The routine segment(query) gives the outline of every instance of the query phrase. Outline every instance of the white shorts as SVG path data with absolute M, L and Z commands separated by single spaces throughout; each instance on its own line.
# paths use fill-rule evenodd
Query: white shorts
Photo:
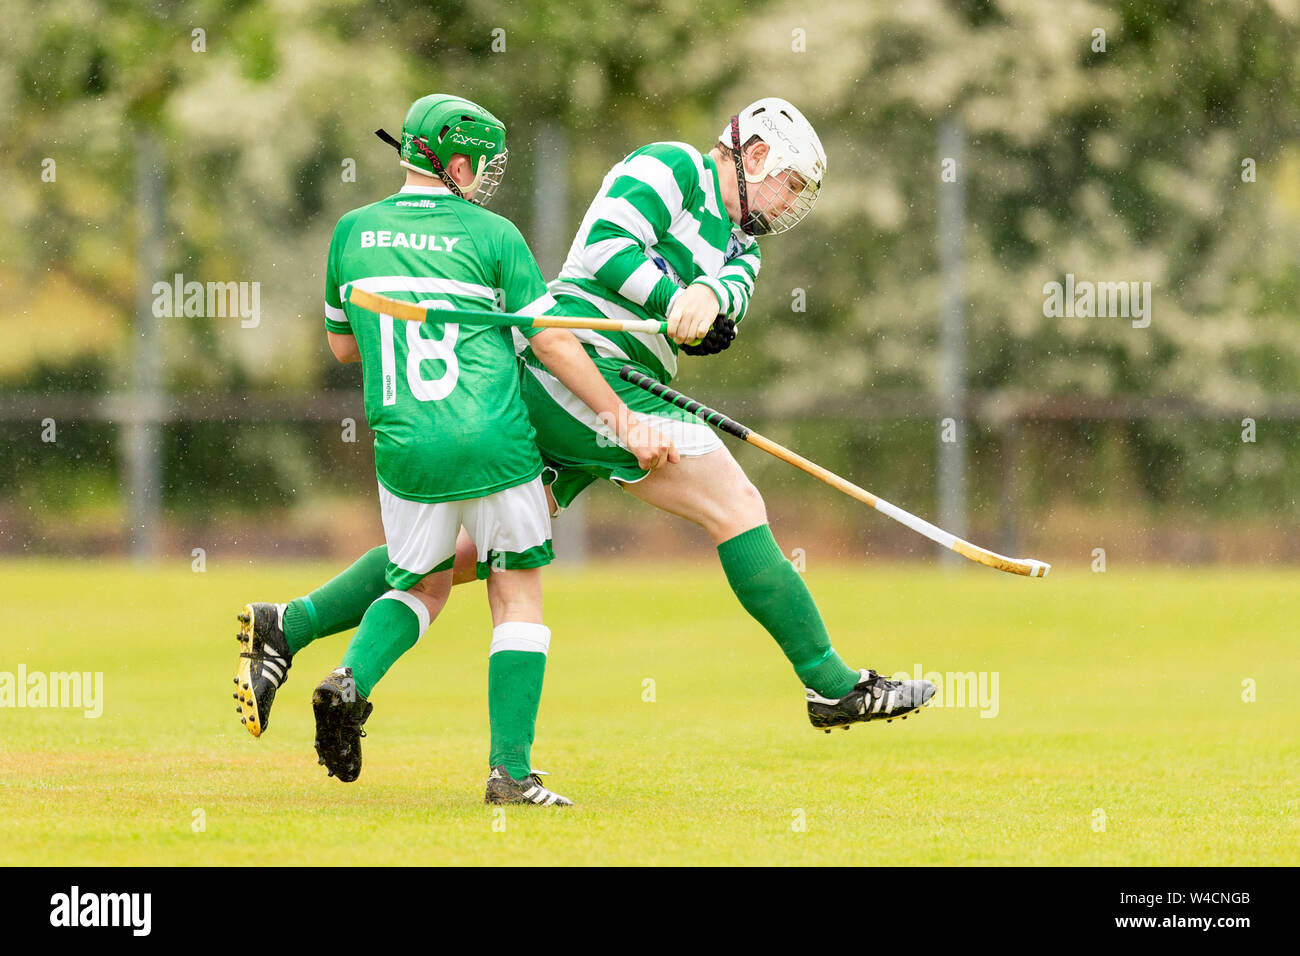
M 477 551 L 476 577 L 486 578 L 492 569 L 507 570 L 543 567 L 553 559 L 550 516 L 544 487 L 541 478 L 479 498 L 435 503 L 422 503 L 401 498 L 379 486 L 382 519 L 390 557 L 386 575 L 390 586 L 405 591 L 429 574 L 450 569 L 454 563 L 458 533 L 463 525 L 475 543 Z

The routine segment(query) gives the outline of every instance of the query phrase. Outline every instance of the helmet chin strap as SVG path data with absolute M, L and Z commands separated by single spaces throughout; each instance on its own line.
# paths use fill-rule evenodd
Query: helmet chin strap
M 436 155 L 427 146 L 423 138 L 417 137 L 412 140 L 413 144 L 430 163 L 437 175 L 454 195 L 460 198 L 466 198 L 461 188 L 444 168 Z
M 733 116 L 731 120 L 731 134 L 733 154 L 736 170 L 736 178 L 740 211 L 740 229 L 751 237 L 765 234 L 766 230 L 762 229 L 757 216 L 751 216 L 748 208 L 747 185 L 749 179 L 744 166 L 739 134 L 739 116 Z
M 736 178 L 740 211 L 740 224 L 742 231 L 752 235 L 747 224 L 749 219 L 746 179 L 739 138 L 739 128 L 738 115 L 733 115 L 731 122 L 731 133 L 733 154 L 736 170 Z

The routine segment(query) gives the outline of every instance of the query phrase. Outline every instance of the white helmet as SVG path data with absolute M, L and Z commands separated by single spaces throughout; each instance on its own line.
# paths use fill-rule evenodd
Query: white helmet
M 787 101 L 776 97 L 769 97 L 754 102 L 732 119 L 719 136 L 719 142 L 733 150 L 736 163 L 742 230 L 751 235 L 774 235 L 789 230 L 810 212 L 817 197 L 826 169 L 826 154 L 813 127 L 800 111 Z M 769 150 L 759 174 L 752 175 L 745 171 L 741 151 L 753 136 L 768 145 Z M 750 211 L 746 183 L 760 184 L 758 196 L 764 198 L 763 207 L 769 210 L 784 200 L 786 207 L 772 218 L 760 210 Z M 775 186 L 765 181 L 774 176 Z

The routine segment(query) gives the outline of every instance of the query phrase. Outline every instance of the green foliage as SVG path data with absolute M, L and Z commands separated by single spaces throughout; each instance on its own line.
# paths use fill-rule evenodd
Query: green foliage
M 168 203 L 161 276 L 262 283 L 262 325 L 165 320 L 160 342 L 172 388 L 314 387 L 333 380 L 319 322 L 323 252 L 338 214 L 395 190 L 402 172 L 371 130 L 396 127 L 411 99 L 439 89 L 481 100 L 510 125 L 513 158 L 496 208 L 535 236 L 530 193 L 554 173 L 531 149 L 543 122 L 557 122 L 568 137 L 569 232 L 612 161 L 651 139 L 681 139 L 706 148 L 731 112 L 759 95 L 784 94 L 814 118 L 829 152 L 829 176 L 818 210 L 796 232 L 764 242 L 764 269 L 737 350 L 686 376 L 722 377 L 730 387 L 769 387 L 792 410 L 813 393 L 869 397 L 878 389 L 935 390 L 939 295 L 936 211 L 941 188 L 937 129 L 948 116 L 960 121 L 967 142 L 959 171 L 968 204 L 964 266 L 971 389 L 1019 396 L 1182 396 L 1228 409 L 1262 403 L 1300 381 L 1300 263 L 1300 87 L 1296 6 L 1255 0 L 1229 4 L 1012 0 L 832 1 L 608 2 L 198 0 L 163 5 L 114 0 L 2 0 L 0 165 L 10 192 L 0 211 L 0 280 L 33 283 L 54 272 L 94 295 L 126 335 L 136 295 L 135 151 L 146 131 L 163 140 Z M 1134 330 L 1126 319 L 1047 318 L 1042 287 L 1068 274 L 1090 281 L 1151 281 L 1154 295 L 1151 328 Z M 1165 437 L 1166 452 L 1134 452 L 1155 496 L 1177 492 L 1200 437 Z M 107 380 L 124 383 L 123 350 L 102 358 Z M 57 160 L 57 182 L 41 181 L 41 161 Z M 807 312 L 791 312 L 793 289 L 805 290 Z M 1256 163 L 1258 182 L 1242 182 L 1244 159 Z M 193 30 L 205 30 L 206 51 L 193 51 Z

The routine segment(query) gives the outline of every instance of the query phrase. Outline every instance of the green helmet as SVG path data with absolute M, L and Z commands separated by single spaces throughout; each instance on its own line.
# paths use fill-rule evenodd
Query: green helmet
M 403 165 L 422 173 L 438 176 L 455 195 L 462 196 L 469 192 L 472 201 L 481 205 L 487 204 L 502 179 L 507 157 L 505 125 L 489 111 L 466 99 L 446 94 L 430 94 L 412 103 L 403 123 L 399 150 Z M 455 154 L 467 155 L 475 172 L 475 181 L 462 191 L 445 169 Z

